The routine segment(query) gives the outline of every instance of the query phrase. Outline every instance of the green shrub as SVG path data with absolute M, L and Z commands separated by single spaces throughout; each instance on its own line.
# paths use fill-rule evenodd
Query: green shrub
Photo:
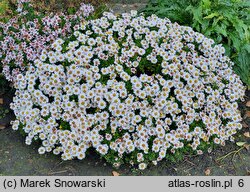
M 191 26 L 197 31 L 215 40 L 216 43 L 222 43 L 226 50 L 226 54 L 236 63 L 234 70 L 240 75 L 242 80 L 247 84 L 248 88 L 250 87 L 250 62 L 248 58 L 250 57 L 250 2 L 245 0 L 182 0 L 178 1 L 172 0 L 150 0 L 146 8 L 142 10 L 147 16 L 153 13 L 161 17 L 167 17 L 171 20 L 181 24 Z

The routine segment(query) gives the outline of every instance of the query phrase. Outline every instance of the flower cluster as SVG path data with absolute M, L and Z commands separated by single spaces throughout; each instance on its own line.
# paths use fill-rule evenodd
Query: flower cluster
M 94 8 L 93 6 L 89 4 L 81 3 L 81 5 L 79 9 L 76 13 L 77 14 L 71 16 L 74 16 L 76 18 L 84 19 L 88 17 L 94 12 Z
M 215 45 L 213 40 L 207 38 L 203 35 L 194 31 L 189 27 L 179 25 L 153 15 L 146 18 L 134 11 L 118 16 L 105 12 L 102 18 L 90 20 L 75 28 L 73 34 L 65 39 L 59 38 L 51 45 L 50 49 L 43 50 L 40 56 L 28 70 L 25 75 L 19 73 L 15 86 L 17 90 L 11 107 L 15 113 L 17 120 L 13 121 L 13 129 L 22 128 L 27 135 L 25 144 L 31 144 L 32 140 L 42 139 L 42 144 L 39 150 L 40 155 L 51 151 L 55 154 L 61 154 L 62 159 L 69 160 L 75 158 L 84 159 L 89 148 L 93 148 L 106 159 L 116 165 L 126 161 L 132 164 L 139 164 L 139 169 L 144 169 L 151 161 L 155 164 L 165 158 L 168 153 L 174 153 L 178 150 L 187 147 L 202 154 L 201 144 L 212 142 L 223 145 L 228 140 L 234 141 L 233 135 L 241 128 L 241 118 L 236 100 L 243 99 L 245 89 L 239 78 L 232 70 L 233 63 L 224 55 L 225 49 L 220 45 Z
M 28 13 L 24 7 L 26 6 L 30 8 L 32 7 L 31 0 L 17 0 L 17 10 L 16 11 L 21 14 L 24 15 L 26 15 Z
M 26 71 L 28 66 L 38 58 L 43 50 L 49 47 L 56 39 L 60 37 L 64 37 L 71 32 L 73 27 L 78 24 L 85 20 L 94 10 L 93 6 L 85 4 L 82 4 L 79 10 L 73 15 L 68 15 L 61 13 L 56 14 L 52 14 L 45 16 L 40 13 L 35 14 L 31 15 L 31 11 L 26 11 L 33 8 L 29 0 L 18 0 L 18 10 L 19 14 L 15 17 L 11 19 L 6 23 L 0 23 L 0 36 L 3 38 L 0 38 L 0 61 L 3 69 L 3 73 L 8 81 L 15 81 L 17 75 Z

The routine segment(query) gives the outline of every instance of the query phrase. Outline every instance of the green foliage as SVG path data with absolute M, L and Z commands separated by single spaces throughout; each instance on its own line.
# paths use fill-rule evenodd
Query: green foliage
M 104 12 L 109 10 L 109 9 L 106 4 L 100 4 L 99 6 L 95 8 L 95 11 L 92 15 L 91 14 L 89 19 L 96 19 L 100 17 Z
M 150 0 L 148 4 L 145 9 L 141 10 L 147 15 L 155 14 L 158 15 L 160 17 L 168 17 L 171 21 L 181 23 L 179 24 L 184 24 L 188 25 L 192 23 L 192 18 L 190 13 L 186 11 L 186 8 L 190 5 L 195 5 L 200 1 L 198 0 L 177 0 L 179 1 L 173 0 Z
M 11 12 L 12 14 L 8 0 L 0 0 L 0 22 L 5 22 L 12 16 Z
M 243 82 L 247 84 L 248 88 L 250 87 L 250 60 L 249 62 L 250 54 L 250 1 L 244 0 L 177 0 L 179 1 L 171 0 L 150 0 L 146 8 L 141 11 L 148 15 L 155 14 L 161 17 L 166 17 L 173 21 L 177 22 L 183 25 L 191 26 L 197 31 L 204 34 L 206 36 L 214 39 L 217 44 L 220 43 L 225 47 L 226 53 L 234 62 L 236 64 L 234 68 L 236 73 L 240 76 Z
M 6 0 L 2 0 L 0 3 L 0 15 L 3 16 L 1 15 L 5 14 L 5 12 L 8 7 L 8 1 Z
M 65 130 L 70 130 L 70 126 L 69 123 L 61 120 L 60 123 L 60 129 Z
M 3 108 L 5 107 L 0 106 L 0 119 L 4 118 L 6 115 L 7 114 L 9 113 L 9 109 Z

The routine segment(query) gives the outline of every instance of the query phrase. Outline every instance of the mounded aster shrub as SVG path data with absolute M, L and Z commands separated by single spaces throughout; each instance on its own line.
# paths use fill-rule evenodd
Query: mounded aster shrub
M 190 149 L 201 154 L 205 147 L 212 143 L 224 145 L 226 140 L 235 141 L 233 136 L 241 127 L 241 118 L 237 102 L 243 99 L 245 88 L 237 75 L 233 73 L 232 68 L 233 63 L 224 55 L 225 49 L 220 45 L 215 45 L 213 41 L 185 26 L 181 26 L 166 19 L 161 19 L 153 15 L 146 18 L 133 11 L 129 14 L 123 14 L 117 17 L 111 13 L 106 13 L 99 19 L 87 21 L 81 25 L 75 26 L 73 34 L 66 39 L 58 39 L 51 45 L 51 49 L 44 50 L 40 56 L 28 70 L 25 75 L 20 73 L 14 86 L 17 90 L 11 107 L 18 119 L 12 122 L 14 130 L 21 129 L 27 134 L 26 144 L 31 144 L 33 140 L 41 140 L 42 144 L 38 151 L 42 154 L 53 151 L 57 155 L 61 154 L 62 160 L 70 160 L 74 158 L 83 159 L 91 147 L 109 162 L 117 166 L 125 162 L 138 165 L 140 169 L 145 169 L 150 162 L 156 163 L 166 157 L 183 149 Z

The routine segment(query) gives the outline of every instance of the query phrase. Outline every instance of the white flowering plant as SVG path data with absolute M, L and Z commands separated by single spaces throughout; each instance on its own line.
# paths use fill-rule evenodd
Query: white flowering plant
M 25 74 L 18 74 L 15 83 L 16 92 L 11 106 L 17 118 L 12 124 L 14 130 L 22 129 L 26 135 L 26 144 L 30 145 L 35 140 L 42 141 L 38 151 L 41 155 L 49 151 L 59 156 L 64 160 L 83 159 L 91 148 L 93 149 L 109 162 L 116 166 L 126 162 L 137 166 L 143 170 L 151 163 L 156 164 L 161 160 L 171 158 L 171 154 L 187 151 L 192 151 L 201 154 L 207 146 L 214 144 L 224 145 L 227 140 L 234 141 L 234 136 L 242 126 L 237 101 L 243 100 L 245 89 L 240 79 L 232 70 L 233 64 L 225 54 L 225 49 L 220 45 L 215 45 L 213 40 L 208 38 L 186 26 L 181 26 L 166 19 L 161 19 L 154 15 L 146 18 L 135 11 L 117 16 L 106 11 L 101 18 L 87 21 L 80 25 L 76 25 L 71 35 L 54 41 L 49 48 L 43 50 L 41 54 L 27 70 Z
M 74 26 L 79 23 L 86 20 L 94 12 L 94 8 L 92 5 L 82 4 L 78 11 L 74 14 L 70 15 L 62 13 L 53 13 L 46 15 L 40 12 L 35 12 L 30 0 L 18 0 L 17 8 L 17 12 L 16 16 L 12 18 L 7 22 L 0 22 L 0 69 L 3 74 L 8 81 L 12 82 L 16 80 L 16 76 L 21 73 L 25 73 L 28 66 L 36 60 L 40 55 L 43 49 L 45 49 L 51 45 L 57 38 L 63 38 L 72 31 Z

